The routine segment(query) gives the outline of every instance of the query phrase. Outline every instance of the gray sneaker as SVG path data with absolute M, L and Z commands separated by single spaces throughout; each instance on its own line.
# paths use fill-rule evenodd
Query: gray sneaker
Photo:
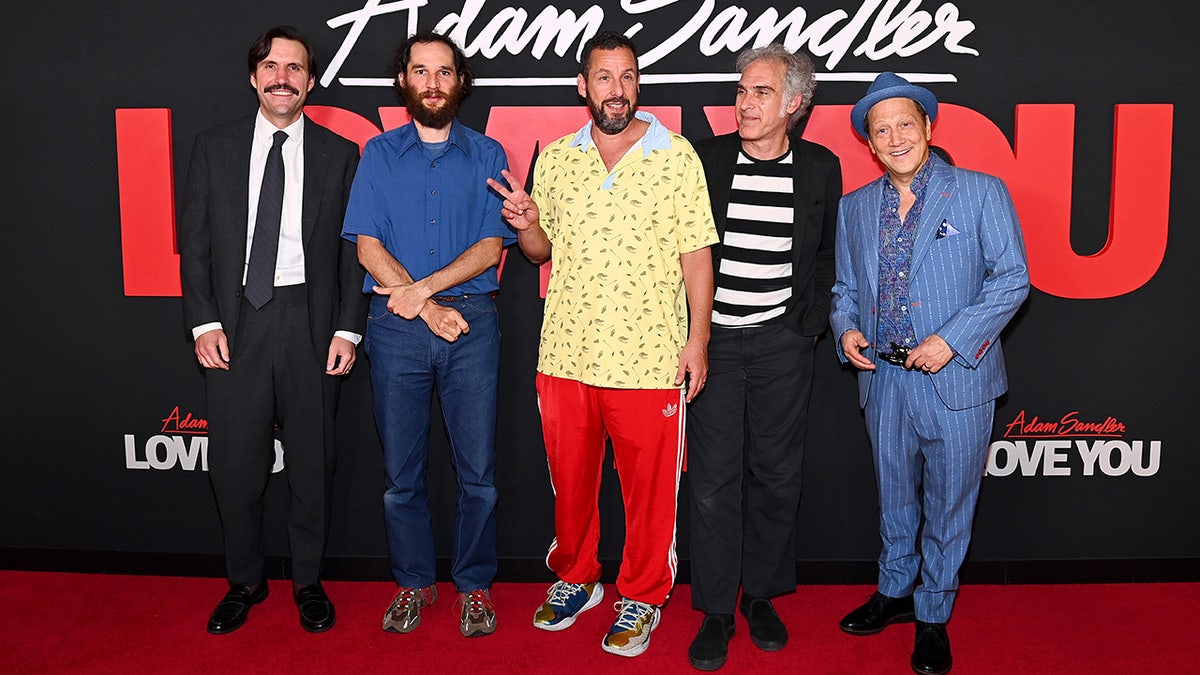
M 400 633 L 408 633 L 417 628 L 420 623 L 420 613 L 422 608 L 432 604 L 436 601 L 437 595 L 436 587 L 431 585 L 423 588 L 401 587 L 383 618 L 382 627 L 385 631 Z
M 478 637 L 493 633 L 496 628 L 496 619 L 494 607 L 488 589 L 481 589 L 460 594 L 461 610 L 461 618 L 460 629 L 463 636 L 468 637 Z

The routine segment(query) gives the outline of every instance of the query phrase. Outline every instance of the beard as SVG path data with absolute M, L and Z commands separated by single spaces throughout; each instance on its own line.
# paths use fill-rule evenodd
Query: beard
M 612 135 L 622 132 L 634 118 L 637 106 L 624 97 L 613 97 L 603 101 L 596 101 L 588 97 L 587 104 L 595 127 L 605 134 Z M 623 103 L 627 105 L 626 113 L 618 117 L 610 117 L 603 107 L 608 103 Z
M 440 129 L 444 128 L 450 124 L 456 116 L 463 98 L 463 91 L 461 86 L 456 86 L 449 91 L 444 92 L 439 90 L 418 90 L 414 87 L 405 86 L 403 90 L 403 102 L 410 115 L 421 125 L 429 128 Z M 436 92 L 442 99 L 442 106 L 433 109 L 425 104 L 425 97 Z

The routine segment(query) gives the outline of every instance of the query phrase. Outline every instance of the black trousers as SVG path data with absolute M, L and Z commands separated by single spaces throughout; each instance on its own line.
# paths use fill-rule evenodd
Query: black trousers
M 812 386 L 814 338 L 802 336 L 779 324 L 735 330 L 714 325 L 709 347 L 709 371 L 706 389 L 690 404 L 687 420 L 691 532 L 691 578 L 693 607 L 708 613 L 733 614 L 740 585 L 749 596 L 768 597 L 795 590 L 795 525 L 801 489 L 801 473 L 809 396 Z
M 339 383 L 338 378 L 324 375 L 324 356 L 318 361 L 309 328 L 306 290 L 303 285 L 277 288 L 271 301 L 257 311 L 243 300 L 235 342 L 230 348 L 230 370 L 206 370 L 209 426 L 208 462 L 209 473 L 222 523 L 228 577 L 231 584 L 257 584 L 263 577 L 263 498 L 275 459 L 275 424 L 279 426 L 289 489 L 288 530 L 294 583 L 302 586 L 318 582 L 329 522 L 328 506 L 334 465 L 334 421 Z

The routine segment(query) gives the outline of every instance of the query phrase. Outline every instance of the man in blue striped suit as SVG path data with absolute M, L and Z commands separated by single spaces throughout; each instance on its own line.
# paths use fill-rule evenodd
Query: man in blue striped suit
M 931 126 L 937 115 L 937 100 L 930 91 L 885 71 L 851 111 L 851 122 L 887 171 L 884 176 L 843 197 L 839 210 L 831 322 L 840 358 L 859 369 L 859 394 L 873 448 L 880 497 L 882 549 L 877 593 L 839 623 L 843 631 L 860 636 L 877 633 L 891 623 L 917 620 L 911 667 L 917 673 L 946 673 L 952 662 L 946 626 L 955 599 L 958 572 L 969 545 L 971 526 L 993 422 L 994 400 L 1008 389 L 999 335 L 1028 294 L 1028 274 L 1023 241 L 1015 210 L 1004 183 L 996 177 L 957 168 L 930 152 Z

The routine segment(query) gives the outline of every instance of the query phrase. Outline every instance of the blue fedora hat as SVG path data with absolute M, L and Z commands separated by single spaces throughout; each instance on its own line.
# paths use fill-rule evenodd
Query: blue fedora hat
M 931 123 L 937 118 L 938 102 L 933 93 L 926 88 L 914 85 L 891 71 L 879 74 L 869 88 L 865 96 L 854 105 L 850 115 L 853 128 L 862 138 L 867 139 L 865 128 L 868 111 L 876 104 L 889 98 L 909 98 L 920 104 L 928 116 Z

